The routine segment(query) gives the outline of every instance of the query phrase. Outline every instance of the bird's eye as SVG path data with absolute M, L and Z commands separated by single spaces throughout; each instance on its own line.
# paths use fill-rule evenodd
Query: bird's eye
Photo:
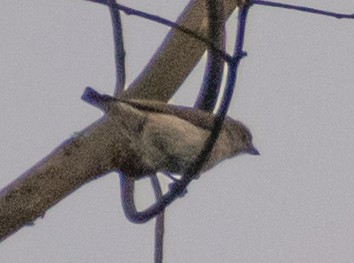
M 244 133 L 241 137 L 242 142 L 246 142 L 247 141 L 247 137 Z

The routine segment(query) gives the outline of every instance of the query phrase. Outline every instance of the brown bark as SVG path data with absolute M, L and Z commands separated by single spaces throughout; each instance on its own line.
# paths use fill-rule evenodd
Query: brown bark
M 31 224 L 38 216 L 43 216 L 46 210 L 82 185 L 110 171 L 119 163 L 124 162 L 127 146 L 123 126 L 119 125 L 119 121 L 109 118 L 103 117 L 76 136 L 65 141 L 43 160 L 38 163 L 9 185 L 0 192 L 0 240 L 19 229 L 21 226 Z
M 207 47 L 204 43 L 176 29 L 172 29 L 166 37 L 163 43 L 151 59 L 148 64 L 142 72 L 129 87 L 129 88 L 121 97 L 125 99 L 144 99 L 157 100 L 167 102 L 177 90 L 193 69 L 204 53 Z M 208 15 L 205 0 L 195 0 L 190 3 L 182 13 L 177 21 L 178 24 L 195 32 L 206 39 L 208 35 Z M 236 0 L 225 0 L 224 14 L 226 20 L 236 7 Z
M 126 160 L 129 139 L 129 135 L 124 130 L 124 125 L 119 125 L 119 116 L 112 116 L 112 118 L 105 117 L 97 121 L 76 136 L 65 141 L 50 154 L 6 187 L 0 193 L 0 240 L 4 239 L 24 226 L 32 222 L 45 213 L 45 211 L 82 185 L 124 164 Z M 123 99 L 151 99 L 163 101 L 168 101 L 194 67 L 206 49 L 206 45 L 179 31 L 171 30 L 162 45 L 153 57 L 148 65 L 138 77 L 122 95 Z M 203 36 L 207 36 L 207 25 L 206 21 L 207 13 L 204 0 L 193 0 L 188 6 L 178 20 L 180 24 L 199 33 Z M 225 0 L 225 17 L 229 16 L 236 5 L 236 0 Z

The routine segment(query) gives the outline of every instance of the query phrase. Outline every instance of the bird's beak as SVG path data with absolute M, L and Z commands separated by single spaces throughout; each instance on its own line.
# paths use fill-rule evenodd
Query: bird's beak
M 260 155 L 259 151 L 252 145 L 252 147 L 246 151 L 248 154 L 255 155 Z

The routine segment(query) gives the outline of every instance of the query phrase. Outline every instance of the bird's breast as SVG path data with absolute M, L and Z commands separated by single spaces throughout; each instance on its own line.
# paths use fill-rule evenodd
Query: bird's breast
M 196 126 L 189 122 L 172 115 L 152 113 L 154 114 L 148 114 L 144 129 L 141 137 L 142 145 L 142 161 L 157 171 L 160 170 L 166 170 L 173 173 L 183 173 L 196 158 L 200 151 L 209 133 L 208 131 Z

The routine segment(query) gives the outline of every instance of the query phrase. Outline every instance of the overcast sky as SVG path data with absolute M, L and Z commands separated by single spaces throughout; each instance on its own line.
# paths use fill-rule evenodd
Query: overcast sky
M 242 60 L 237 87 L 229 114 L 247 125 L 252 131 L 255 144 L 262 156 L 242 156 L 225 161 L 190 185 L 188 194 L 174 203 L 167 209 L 165 254 L 165 262 L 251 262 L 352 262 L 354 258 L 354 136 L 353 132 L 354 124 L 354 20 L 343 20 L 286 10 L 254 5 L 250 12 L 247 28 L 245 46 L 249 56 Z M 1 171 L 0 187 L 7 185 L 76 131 L 80 131 L 101 116 L 101 112 L 80 100 L 84 88 L 89 85 L 104 93 L 113 94 L 115 79 L 112 34 L 109 11 L 104 6 L 77 0 L 32 0 L 22 1 L 2 0 L 0 11 L 0 162 Z M 117 174 L 111 174 L 84 186 L 49 210 L 43 219 L 38 219 L 33 227 L 24 228 L 0 244 L 0 262 L 53 263 L 71 262 L 82 263 L 153 262 L 153 236 L 154 224 L 135 225 L 126 220 L 122 211 Z M 127 83 L 131 82 L 144 67 L 169 30 L 165 27 L 136 17 L 123 15 L 125 45 L 127 53 Z M 187 4 L 187 0 L 126 0 L 121 3 L 174 20 Z M 192 105 L 201 83 L 205 60 L 204 58 L 173 99 L 175 104 Z M 351 0 L 294 1 L 285 2 L 347 13 L 354 13 L 354 4 Z M 229 22 L 228 46 L 233 47 L 233 33 L 236 21 L 234 16 Z M 151 191 L 140 182 L 138 197 L 151 196 Z M 150 202 L 139 201 L 144 206 Z

